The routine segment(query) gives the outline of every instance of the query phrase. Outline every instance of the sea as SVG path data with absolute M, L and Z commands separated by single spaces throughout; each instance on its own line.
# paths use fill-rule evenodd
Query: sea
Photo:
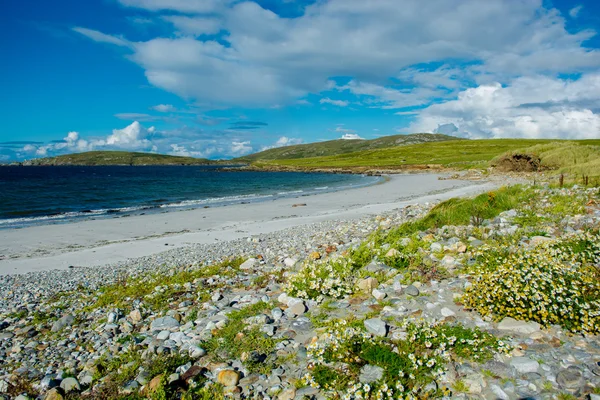
M 0 229 L 19 228 L 32 225 L 64 223 L 86 219 L 108 218 L 198 208 L 214 207 L 273 200 L 279 198 L 308 196 L 314 194 L 371 185 L 381 181 L 381 177 L 341 174 L 286 172 L 265 172 L 225 170 L 220 166 L 28 166 L 2 166 L 0 170 Z

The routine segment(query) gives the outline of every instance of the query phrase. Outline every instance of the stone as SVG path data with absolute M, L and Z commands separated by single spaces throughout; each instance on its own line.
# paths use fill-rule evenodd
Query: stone
M 285 266 L 290 268 L 295 266 L 297 262 L 297 260 L 288 257 L 284 259 L 284 264 Z
M 293 400 L 296 396 L 296 388 L 292 387 L 285 389 L 278 394 L 277 400 Z
M 9 388 L 9 383 L 4 380 L 0 380 L 0 393 L 7 393 Z
M 545 242 L 552 241 L 552 239 L 544 236 L 535 236 L 530 239 L 530 243 L 532 246 L 536 246 Z
M 401 254 L 397 249 L 393 248 L 392 248 L 386 253 L 385 257 L 389 258 L 393 258 L 396 257 Z
M 239 382 L 240 376 L 238 372 L 231 369 L 225 369 L 220 371 L 217 375 L 217 382 L 221 384 L 226 387 L 236 386 Z
M 174 318 L 170 316 L 165 316 L 167 317 L 158 318 L 151 322 L 151 330 L 155 331 L 160 330 L 160 331 L 165 330 L 176 328 L 180 326 L 179 322 Z
M 377 288 L 379 284 L 378 280 L 376 278 L 368 277 L 367 278 L 359 280 L 357 284 L 358 289 L 363 292 L 367 293 L 371 293 L 373 289 Z
M 150 394 L 155 393 L 159 388 L 164 375 L 162 374 L 156 376 L 148 383 L 147 388 L 147 392 Z
M 361 368 L 359 377 L 359 381 L 364 384 L 378 381 L 383 378 L 384 369 L 378 366 L 371 365 L 367 364 Z
M 288 310 L 292 313 L 297 316 L 302 315 L 307 311 L 307 308 L 303 300 L 297 299 L 292 299 L 288 304 L 289 306 Z
M 509 331 L 522 334 L 529 335 L 541 329 L 540 325 L 536 322 L 532 321 L 519 321 L 515 319 L 510 317 L 505 317 L 498 325 L 498 330 L 503 331 Z
M 430 245 L 430 251 L 436 253 L 434 252 L 438 252 L 442 251 L 443 248 L 441 244 L 437 242 L 435 242 Z
M 44 400 L 63 400 L 64 398 L 58 388 L 54 388 L 52 389 L 45 394 Z
M 418 296 L 420 293 L 419 289 L 417 289 L 414 285 L 410 285 L 403 289 L 403 293 L 414 297 Z
M 79 392 L 81 389 L 80 385 L 77 379 L 72 377 L 68 377 L 61 381 L 60 387 L 64 390 L 65 393 L 75 392 L 73 391 Z
M 258 266 L 259 262 L 257 259 L 253 258 L 249 258 L 249 259 L 242 263 L 239 268 L 242 270 L 246 270 L 253 269 L 257 264 Z
M 378 318 L 371 318 L 373 319 L 368 319 L 364 321 L 364 325 L 368 332 L 369 332 L 377 336 L 385 336 L 387 333 L 388 328 L 386 323 L 382 320 Z
M 313 252 L 311 252 L 308 257 L 311 260 L 319 260 L 321 258 L 321 254 L 319 252 L 315 251 Z
M 203 357 L 205 354 L 206 356 L 206 351 L 202 348 L 198 346 L 191 346 L 189 349 L 189 354 L 192 359 L 197 359 Z
M 170 335 L 170 331 L 166 330 L 162 330 L 164 331 L 161 331 L 157 334 L 156 339 L 159 340 L 163 341 L 168 339 Z
M 52 332 L 57 332 L 73 324 L 75 320 L 75 317 L 71 315 L 65 315 L 56 321 L 55 321 L 51 329 Z
M 442 316 L 446 317 L 450 317 L 455 315 L 456 313 L 447 307 L 443 307 L 440 311 L 442 315 Z
M 491 390 L 498 400 L 509 400 L 510 398 L 506 392 L 499 386 L 495 384 L 491 384 L 490 387 Z
M 562 370 L 558 373 L 556 377 L 556 381 L 562 388 L 567 389 L 574 389 L 578 388 L 583 385 L 584 382 L 582 373 L 580 369 L 574 366 L 570 366 L 566 369 Z
M 382 300 L 387 296 L 386 293 L 377 289 L 373 289 L 372 293 L 373 297 L 377 300 Z
M 185 382 L 187 382 L 194 379 L 199 375 L 201 374 L 203 370 L 200 366 L 194 365 L 185 371 L 186 372 L 181 375 L 181 380 Z
M 511 359 L 510 364 L 517 371 L 522 374 L 533 372 L 537 372 L 539 368 L 539 363 L 536 361 L 526 357 L 515 357 Z

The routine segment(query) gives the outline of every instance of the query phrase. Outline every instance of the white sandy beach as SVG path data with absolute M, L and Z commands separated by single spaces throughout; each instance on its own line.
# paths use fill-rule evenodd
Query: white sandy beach
M 290 227 L 328 220 L 351 219 L 382 213 L 411 204 L 437 201 L 453 197 L 471 195 L 497 187 L 499 183 L 456 180 L 438 180 L 438 174 L 419 174 L 415 175 L 395 175 L 382 184 L 336 192 L 282 199 L 266 202 L 134 216 L 82 221 L 63 224 L 45 225 L 16 229 L 0 230 L 0 275 L 55 269 L 65 269 L 71 266 L 83 267 L 104 265 L 161 252 L 176 247 L 183 247 L 190 244 L 225 241 L 282 230 Z M 307 205 L 294 207 L 295 203 Z

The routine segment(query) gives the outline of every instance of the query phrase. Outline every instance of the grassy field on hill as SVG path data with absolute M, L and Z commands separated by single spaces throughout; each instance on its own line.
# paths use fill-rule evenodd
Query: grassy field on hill
M 56 166 L 63 165 L 95 166 L 104 165 L 132 165 L 136 166 L 141 165 L 203 165 L 216 163 L 214 161 L 189 157 L 182 157 L 158 154 L 134 152 L 116 151 L 92 151 L 88 152 L 71 154 L 48 158 L 37 159 L 24 163 L 24 165 Z
M 583 174 L 596 177 L 600 175 L 600 140 L 575 140 L 569 141 L 521 139 L 490 139 L 486 140 L 461 140 L 438 142 L 356 152 L 332 156 L 297 159 L 285 159 L 259 162 L 254 165 L 267 167 L 271 166 L 294 167 L 305 169 L 349 168 L 363 167 L 389 169 L 413 168 L 426 165 L 459 169 L 484 168 L 489 166 L 502 155 L 519 153 L 524 154 L 534 154 L 540 157 L 543 167 L 555 169 L 559 172 Z
M 370 140 L 364 140 L 360 139 L 346 140 L 342 139 L 289 146 L 271 149 L 241 157 L 235 160 L 242 162 L 252 162 L 264 160 L 298 159 L 303 158 L 329 156 L 369 150 L 426 143 L 454 140 L 461 140 L 454 137 L 440 134 L 417 133 L 409 135 L 400 135 L 386 136 Z

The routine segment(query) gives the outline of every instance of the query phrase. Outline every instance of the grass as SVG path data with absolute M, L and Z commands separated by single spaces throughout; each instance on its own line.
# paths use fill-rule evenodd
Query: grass
M 100 289 L 100 294 L 95 302 L 89 309 L 92 310 L 100 308 L 112 307 L 125 308 L 136 299 L 143 300 L 145 305 L 155 308 L 165 307 L 168 303 L 168 300 L 180 294 L 185 293 L 183 289 L 183 284 L 194 281 L 196 279 L 210 277 L 218 274 L 222 276 L 233 276 L 239 272 L 239 267 L 243 262 L 244 258 L 236 258 L 227 260 L 211 266 L 207 266 L 197 269 L 178 272 L 172 275 L 157 274 L 149 277 L 124 279 L 113 284 Z M 164 291 L 155 294 L 155 288 L 160 285 Z
M 303 144 L 272 149 L 249 155 L 238 158 L 236 161 L 250 162 L 267 160 L 286 159 L 297 159 L 322 156 L 330 156 L 360 151 L 409 145 L 419 143 L 426 143 L 439 141 L 456 140 L 458 139 L 451 136 L 439 134 L 416 133 L 409 135 L 398 135 L 386 136 L 370 140 L 340 140 L 342 139 L 313 143 Z
M 542 154 L 543 164 L 551 164 L 559 160 L 561 168 L 573 172 L 587 166 L 596 167 L 600 164 L 597 147 L 600 146 L 600 140 L 559 141 L 546 139 L 486 139 L 482 140 L 458 140 L 424 143 L 405 146 L 366 150 L 343 154 L 289 159 L 257 160 L 257 167 L 287 167 L 305 169 L 338 168 L 352 168 L 357 170 L 373 168 L 399 169 L 431 166 L 457 169 L 480 168 L 487 168 L 492 160 L 506 153 L 524 149 L 529 149 L 535 146 L 550 146 L 535 148 L 539 150 L 555 149 L 554 147 L 568 147 L 570 151 L 563 151 L 560 157 L 553 152 L 547 151 Z
M 269 366 L 256 358 L 246 356 L 256 353 L 265 358 L 274 350 L 277 340 L 269 337 L 260 330 L 260 326 L 248 326 L 244 319 L 262 314 L 270 310 L 273 306 L 271 303 L 259 302 L 232 312 L 227 315 L 228 321 L 224 327 L 213 333 L 213 337 L 203 345 L 207 352 L 214 357 L 221 358 L 233 358 L 240 359 L 244 354 L 246 359 L 245 364 L 249 370 L 254 371 L 262 370 Z

